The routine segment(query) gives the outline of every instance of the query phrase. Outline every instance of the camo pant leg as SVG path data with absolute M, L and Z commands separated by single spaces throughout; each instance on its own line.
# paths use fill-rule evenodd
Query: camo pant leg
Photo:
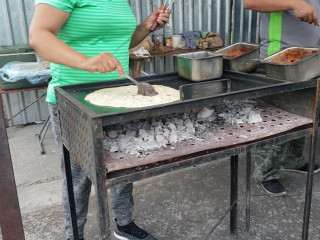
M 255 167 L 253 176 L 256 182 L 262 182 L 275 179 L 279 179 L 280 177 L 280 163 L 282 159 L 283 153 L 286 148 L 287 143 L 283 143 L 283 144 L 274 145 L 270 146 L 267 146 L 261 149 L 257 149 L 255 153 Z
M 280 179 L 280 168 L 294 169 L 301 168 L 305 163 L 303 156 L 304 145 L 305 143 L 305 137 L 300 139 L 294 140 L 281 144 L 266 147 L 262 149 L 257 149 L 255 156 L 255 162 L 254 179 L 258 182 L 262 182 L 274 179 Z
M 288 145 L 284 156 L 281 162 L 281 168 L 290 169 L 297 169 L 303 167 L 306 163 L 303 155 L 305 142 L 305 138 L 301 138 L 296 140 L 290 141 Z

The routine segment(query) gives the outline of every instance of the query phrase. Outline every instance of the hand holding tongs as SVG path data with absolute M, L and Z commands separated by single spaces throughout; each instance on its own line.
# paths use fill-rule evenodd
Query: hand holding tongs
M 151 32 L 155 31 L 157 29 L 158 25 L 157 21 L 159 17 L 160 14 L 158 13 L 155 18 L 152 26 L 150 29 Z M 165 10 L 169 9 L 174 2 L 176 0 L 172 0 L 169 4 L 167 8 L 166 5 L 166 4 L 168 0 L 164 0 L 166 1 L 162 4 L 164 5 L 161 5 L 160 9 L 165 11 Z

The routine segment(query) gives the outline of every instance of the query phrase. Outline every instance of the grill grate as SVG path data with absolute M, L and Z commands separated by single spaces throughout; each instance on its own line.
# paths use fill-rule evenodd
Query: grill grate
M 312 123 L 312 120 L 290 113 L 263 102 L 258 109 L 262 109 L 261 114 L 263 121 L 259 123 L 219 126 L 209 134 L 207 138 L 203 140 L 193 140 L 181 142 L 171 146 L 154 151 L 151 155 L 141 158 L 121 153 L 112 153 L 105 150 L 105 164 L 107 172 L 111 172 L 150 164 L 194 153 L 240 144 L 271 136 L 288 131 L 301 126 Z

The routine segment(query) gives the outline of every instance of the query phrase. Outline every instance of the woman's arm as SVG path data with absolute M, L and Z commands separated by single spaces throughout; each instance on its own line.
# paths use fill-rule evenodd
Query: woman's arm
M 317 14 L 313 6 L 307 2 L 303 0 L 248 0 L 243 0 L 244 9 L 245 8 L 250 9 L 259 12 L 275 12 L 280 11 L 293 10 L 296 17 L 305 22 L 313 23 L 317 26 L 318 20 Z
M 158 25 L 159 26 L 155 29 L 158 30 L 164 27 L 164 26 L 169 20 L 171 12 L 171 10 L 165 10 L 167 11 L 162 10 L 159 8 L 152 13 L 139 25 L 137 27 L 132 37 L 129 49 L 135 47 L 139 44 L 150 34 L 150 30 L 149 30 L 153 24 L 154 20 L 155 19 L 157 14 L 159 14 L 159 16 L 157 20 Z
M 36 7 L 29 31 L 29 44 L 34 48 L 37 53 L 49 61 L 73 68 L 82 69 L 91 72 L 98 72 L 103 73 L 118 70 L 120 76 L 123 76 L 123 68 L 117 59 L 111 53 L 102 53 L 94 57 L 88 57 L 79 52 L 76 51 L 62 41 L 57 38 L 57 36 L 62 26 L 65 24 L 69 17 L 70 13 L 58 9 L 48 4 L 38 4 Z

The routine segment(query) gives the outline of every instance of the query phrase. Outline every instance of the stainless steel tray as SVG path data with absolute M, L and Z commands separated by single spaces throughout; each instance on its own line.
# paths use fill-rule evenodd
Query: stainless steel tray
M 200 81 L 219 78 L 222 76 L 223 70 L 223 55 L 211 52 L 202 51 L 202 52 L 189 53 L 176 55 L 177 59 L 178 67 L 178 72 L 179 76 L 192 81 Z
M 231 80 L 229 79 L 218 79 L 220 80 L 209 81 L 197 83 L 194 83 L 180 86 L 179 91 L 180 89 L 180 99 L 184 101 L 185 100 L 195 99 L 202 98 L 210 96 L 217 96 L 222 94 L 226 94 L 231 92 Z
M 304 81 L 312 79 L 320 75 L 320 53 L 319 55 L 320 50 L 319 48 L 301 48 L 303 49 L 308 52 L 307 56 L 298 62 L 294 63 L 283 64 L 279 63 L 274 63 L 273 60 L 280 57 L 284 56 L 286 51 L 290 50 L 301 49 L 300 47 L 292 47 L 272 55 L 268 57 L 260 62 L 265 64 L 266 74 L 267 77 L 285 80 L 297 82 L 300 81 Z
M 257 67 L 258 63 L 257 61 L 253 60 L 254 59 L 258 59 L 259 57 L 259 46 L 254 44 L 242 43 L 237 43 L 217 51 L 216 52 L 224 55 L 225 57 L 230 51 L 234 50 L 235 51 L 239 50 L 241 51 L 245 51 L 245 53 L 239 56 L 231 58 L 228 58 L 224 57 L 223 64 L 224 70 L 229 70 L 239 72 L 249 72 L 253 70 Z

